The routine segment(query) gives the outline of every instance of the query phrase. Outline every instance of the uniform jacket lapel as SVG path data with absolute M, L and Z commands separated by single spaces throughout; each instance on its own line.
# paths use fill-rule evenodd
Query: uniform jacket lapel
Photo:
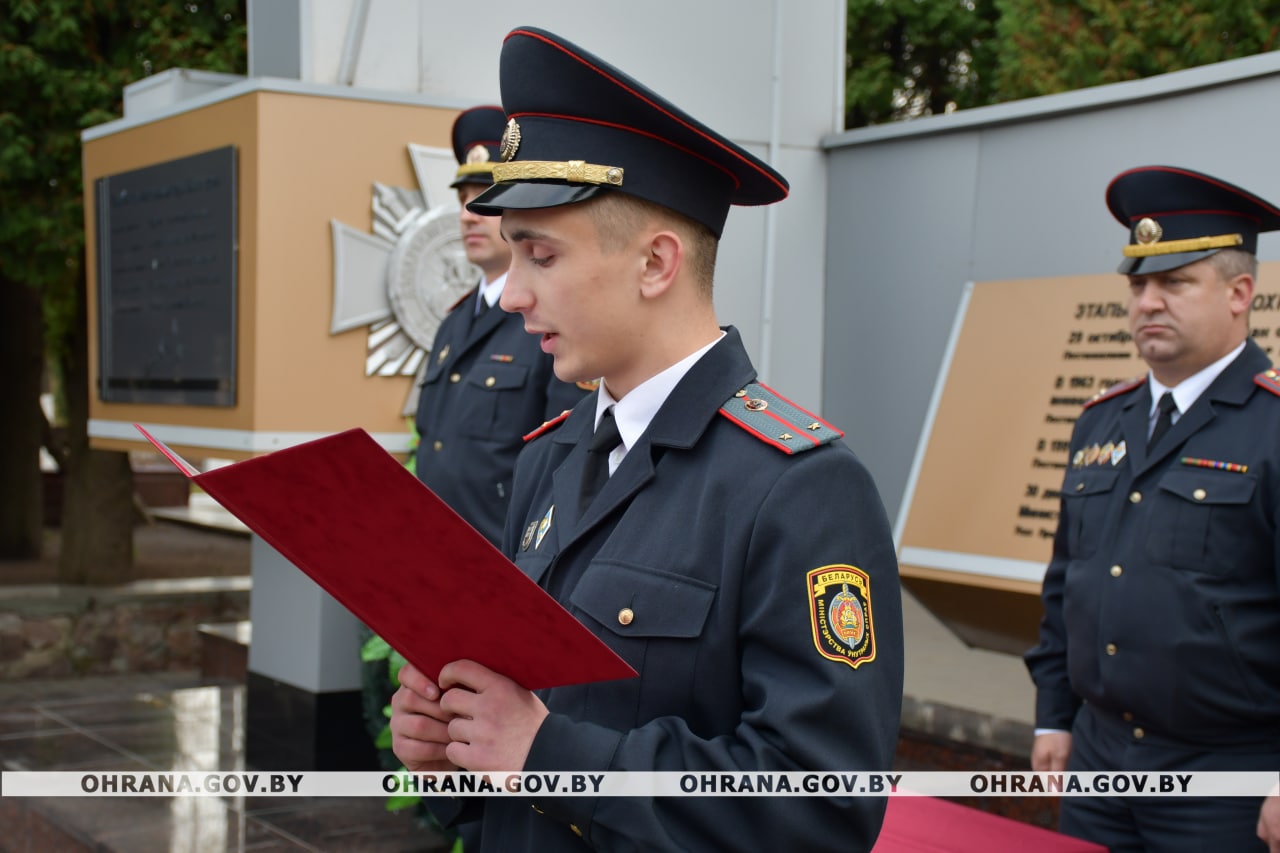
M 475 305 L 474 301 L 471 305 L 472 316 L 466 344 L 468 348 L 485 339 L 510 316 L 497 305 L 491 307 L 478 316 L 474 316 Z
M 1217 378 L 1201 396 L 1172 426 L 1159 444 L 1154 455 L 1145 454 L 1146 441 L 1145 420 L 1142 432 L 1144 453 L 1141 463 L 1135 459 L 1135 475 L 1141 475 L 1175 451 L 1197 432 L 1213 421 L 1216 415 L 1214 403 L 1236 406 L 1242 405 L 1255 390 L 1253 376 L 1269 366 L 1270 361 L 1260 347 L 1250 339 L 1242 352 Z M 1145 416 L 1150 412 L 1150 394 L 1148 390 L 1142 395 L 1148 404 L 1140 412 Z M 1129 421 L 1126 415 L 1126 441 Z
M 613 514 L 654 478 L 662 457 L 668 449 L 689 449 L 695 446 L 716 415 L 722 403 L 756 377 L 736 329 L 728 327 L 724 338 L 701 358 L 676 386 L 636 445 L 629 449 L 624 459 L 562 546 L 566 546 Z M 555 498 L 558 505 L 577 508 L 577 495 L 588 444 L 593 431 L 595 406 L 578 406 L 573 415 L 574 420 L 581 414 L 583 423 L 569 431 L 570 422 L 560 431 L 557 440 L 574 445 L 554 475 Z
M 1151 402 L 1150 385 L 1148 380 L 1136 394 L 1131 394 L 1125 402 L 1121 422 L 1121 429 L 1126 448 L 1126 454 L 1135 472 L 1143 470 L 1146 464 L 1147 454 L 1147 434 Z

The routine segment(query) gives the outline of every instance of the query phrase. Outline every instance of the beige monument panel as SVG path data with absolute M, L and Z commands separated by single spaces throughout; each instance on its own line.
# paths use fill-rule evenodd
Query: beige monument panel
M 258 246 L 254 205 L 248 202 L 257 196 L 257 111 L 254 96 L 244 96 L 152 123 L 138 126 L 85 142 L 83 150 L 88 301 L 88 349 L 91 389 L 97 388 L 100 375 L 96 207 L 94 203 L 94 183 L 97 179 L 230 145 L 236 146 L 238 158 L 239 253 L 237 261 L 238 292 L 237 327 L 241 342 L 238 353 L 238 404 L 233 407 L 205 407 L 106 403 L 94 391 L 90 391 L 89 418 L 102 420 L 174 424 L 232 430 L 252 430 L 253 410 L 243 402 L 252 398 L 255 375 L 254 352 L 242 344 L 253 328 L 253 280 L 250 274 Z M 111 449 L 143 449 L 147 446 L 139 437 L 139 441 L 93 440 L 93 446 Z
M 917 466 L 899 536 L 904 584 L 959 635 L 974 645 L 1020 654 L 1034 642 L 1040 613 L 1039 594 L 1043 570 L 1050 558 L 1071 431 L 1084 403 L 1106 386 L 1146 374 L 1127 330 L 1127 279 L 1116 274 L 985 282 L 970 288 Z M 1262 264 L 1251 319 L 1253 337 L 1270 355 L 1280 331 L 1280 263 Z M 1112 448 L 1104 459 L 1101 448 L 1090 464 L 1118 464 L 1126 449 Z
M 229 145 L 236 145 L 238 160 L 238 224 L 237 393 L 234 407 L 104 403 L 94 395 L 90 402 L 90 419 L 119 423 L 139 422 L 264 435 L 323 434 L 360 426 L 377 436 L 409 432 L 401 412 L 413 378 L 365 375 L 367 328 L 329 335 L 333 298 L 332 219 L 359 229 L 371 229 L 372 183 L 416 189 L 417 181 L 407 149 L 410 143 L 448 148 L 454 109 L 275 91 L 253 91 L 228 100 L 93 139 L 85 143 L 86 222 L 89 258 L 95 257 L 92 188 L 94 179 Z M 194 456 L 248 457 L 256 452 L 174 441 L 175 450 Z M 90 372 L 97 381 L 96 271 L 90 263 Z M 116 449 L 142 449 L 140 440 L 94 437 L 94 446 Z

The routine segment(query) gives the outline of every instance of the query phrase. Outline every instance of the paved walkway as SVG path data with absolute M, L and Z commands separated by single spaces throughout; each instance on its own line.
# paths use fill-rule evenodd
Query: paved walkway
M 241 681 L 205 680 L 195 674 L 162 674 L 0 684 L 0 770 L 108 769 L 121 770 L 238 770 L 247 769 L 244 751 L 245 690 Z M 419 825 L 411 813 L 389 814 L 378 799 L 231 798 L 136 798 L 0 799 L 0 850 L 194 851 L 287 850 L 432 851 L 443 849 L 437 835 Z M 1018 657 L 968 648 L 908 594 L 904 593 L 906 652 L 904 728 L 1013 755 L 1029 752 L 1034 695 L 1029 679 Z M 198 511 L 184 520 L 245 535 L 224 513 L 197 500 Z
M 387 813 L 380 798 L 223 797 L 128 797 L 20 798 L 0 797 L 0 851 L 174 851 L 178 853 L 220 853 L 224 851 L 352 851 L 367 853 L 430 853 L 446 849 L 436 833 L 419 825 L 411 812 Z M 244 685 L 231 681 L 204 681 L 195 674 L 162 674 L 0 684 L 0 770 L 226 771 L 255 769 L 246 764 L 244 752 Z

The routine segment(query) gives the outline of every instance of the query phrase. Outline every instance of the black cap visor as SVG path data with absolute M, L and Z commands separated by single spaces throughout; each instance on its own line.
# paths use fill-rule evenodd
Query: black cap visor
M 1118 267 L 1117 272 L 1126 275 L 1145 275 L 1169 271 L 1202 260 L 1215 254 L 1223 249 L 1212 249 L 1199 251 L 1152 255 L 1141 257 L 1126 257 Z
M 507 209 L 543 209 L 578 203 L 595 197 L 610 190 L 606 187 L 595 185 L 573 185 L 555 182 L 531 182 L 498 183 L 479 195 L 467 205 L 467 209 L 473 213 L 484 216 L 497 216 Z
M 464 185 L 477 185 L 489 187 L 493 184 L 491 173 L 475 173 L 459 176 L 450 184 L 450 188 L 457 189 Z

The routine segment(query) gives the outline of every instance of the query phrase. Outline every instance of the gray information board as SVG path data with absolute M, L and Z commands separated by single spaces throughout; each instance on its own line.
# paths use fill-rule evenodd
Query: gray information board
M 99 289 L 100 398 L 108 402 L 233 406 L 236 398 L 237 213 L 235 148 L 230 146 L 98 179 L 95 183 Z

